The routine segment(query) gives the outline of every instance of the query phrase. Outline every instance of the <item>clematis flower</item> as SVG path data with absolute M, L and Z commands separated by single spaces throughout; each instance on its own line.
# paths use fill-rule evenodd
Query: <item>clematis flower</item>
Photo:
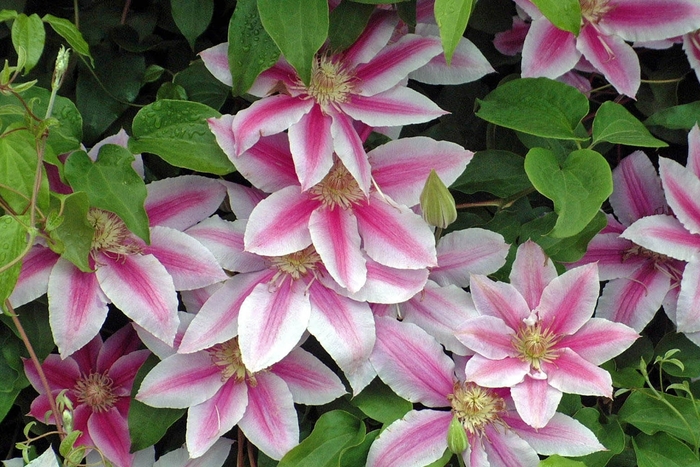
M 650 216 L 670 213 L 656 170 L 647 156 L 641 151 L 636 151 L 623 159 L 613 171 L 614 191 L 609 200 L 618 219 L 608 216 L 608 226 L 592 239 L 583 258 L 571 266 L 578 266 L 597 261 L 601 281 L 608 281 L 599 300 L 596 316 L 625 324 L 640 332 L 650 322 L 665 300 L 668 308 L 670 302 L 675 301 L 675 290 L 679 287 L 685 263 L 661 254 L 655 253 L 621 236 L 624 230 L 637 220 Z
M 696 343 L 700 342 L 700 271 L 700 183 L 700 129 L 696 124 L 689 134 L 689 153 L 686 168 L 672 160 L 659 157 L 659 171 L 666 199 L 675 216 L 661 214 L 640 219 L 628 227 L 621 236 L 649 250 L 687 263 L 682 276 L 675 314 L 675 320 L 678 332 L 682 332 Z
M 88 214 L 88 220 L 95 228 L 90 257 L 94 272 L 84 272 L 42 245 L 35 245 L 23 265 L 17 287 L 10 299 L 15 306 L 31 301 L 44 293 L 49 293 L 49 318 L 54 339 L 62 356 L 69 355 L 90 341 L 99 331 L 107 315 L 109 302 L 113 303 L 128 317 L 161 339 L 172 342 L 177 326 L 177 290 L 195 289 L 223 280 L 227 277 L 212 254 L 196 240 L 182 231 L 213 213 L 220 205 L 225 195 L 225 188 L 216 180 L 191 175 L 157 181 L 149 184 L 145 208 L 149 217 L 151 244 L 146 245 L 132 234 L 121 219 L 113 213 L 92 207 Z
M 345 389 L 338 377 L 317 358 L 300 348 L 295 348 L 283 359 L 264 371 L 252 372 L 242 362 L 238 342 L 235 338 L 199 352 L 188 354 L 174 353 L 163 360 L 150 371 L 141 384 L 136 399 L 155 407 L 188 408 L 186 445 L 191 457 L 198 458 L 213 446 L 222 436 L 237 424 L 251 442 L 271 458 L 279 459 L 298 443 L 299 431 L 295 403 L 311 405 L 325 404 L 345 393 Z
M 539 462 L 538 454 L 550 455 L 579 456 L 606 449 L 597 440 L 593 433 L 577 421 L 560 413 L 554 414 L 546 426 L 536 429 L 524 423 L 515 410 L 508 389 L 486 388 L 465 380 L 464 375 L 433 338 L 417 326 L 387 318 L 377 318 L 377 341 L 371 360 L 382 380 L 403 398 L 429 408 L 410 412 L 387 427 L 372 444 L 367 461 L 368 467 L 397 467 L 427 465 L 439 459 L 448 448 L 448 431 L 453 420 L 457 422 L 456 429 L 464 430 L 467 444 L 463 452 L 457 452 L 468 466 L 502 466 L 516 467 L 537 466 Z
M 85 346 L 64 360 L 56 354 L 50 354 L 41 365 L 54 398 L 63 390 L 68 390 L 65 394 L 73 404 L 73 429 L 82 431 L 82 435 L 76 439 L 75 446 L 95 447 L 117 467 L 129 467 L 133 465 L 134 455 L 130 453 L 130 441 L 127 418 L 133 381 L 139 368 L 150 354 L 149 350 L 137 350 L 141 343 L 131 325 L 126 325 L 103 342 L 100 336 L 96 336 Z M 41 421 L 50 409 L 48 398 L 33 363 L 27 359 L 24 363 L 25 374 L 39 395 L 31 404 L 30 415 Z M 47 422 L 54 424 L 54 413 Z
M 398 126 L 429 121 L 446 113 L 425 96 L 402 85 L 409 73 L 424 65 L 443 50 L 438 38 L 407 34 L 395 43 L 387 46 L 398 21 L 393 12 L 378 11 L 370 20 L 368 26 L 352 47 L 339 54 L 323 50 L 317 54 L 312 71 L 311 81 L 308 86 L 303 84 L 293 68 L 283 59 L 267 71 L 262 72 L 248 92 L 256 96 L 265 97 L 233 116 L 232 124 L 234 157 L 240 156 L 254 145 L 262 136 L 276 134 L 288 129 L 291 150 L 297 175 L 304 191 L 321 182 L 333 166 L 333 153 L 339 158 L 365 194 L 370 191 L 370 170 L 361 137 L 354 126 L 355 121 L 371 127 Z M 231 84 L 225 43 L 200 53 L 205 64 L 212 74 L 225 83 Z M 281 93 L 270 96 L 275 90 Z
M 511 284 L 495 282 L 482 275 L 472 275 L 470 285 L 473 301 L 481 316 L 469 319 L 456 333 L 456 337 L 475 354 L 465 366 L 466 379 L 484 387 L 510 387 L 516 409 L 525 422 L 535 428 L 542 428 L 553 418 L 563 392 L 612 398 L 612 384 L 610 374 L 597 366 L 627 349 L 639 336 L 634 330 L 624 325 L 592 317 L 599 291 L 597 265 L 591 264 L 572 269 L 557 277 L 555 267 L 536 243 L 529 241 L 519 247 L 510 277 Z
M 209 450 L 200 457 L 194 459 L 190 457 L 186 447 L 182 447 L 169 452 L 159 457 L 157 461 L 155 459 L 155 450 L 154 445 L 134 453 L 134 458 L 133 467 L 222 467 L 230 452 L 233 441 L 225 438 L 219 438 Z M 102 462 L 102 458 L 94 451 L 87 456 L 86 465 L 99 466 Z M 21 463 L 18 467 L 22 467 Z
M 518 5 L 534 19 L 525 40 L 522 55 L 522 77 L 543 77 L 555 78 L 572 69 L 582 56 L 609 81 L 619 93 L 634 97 L 640 85 L 640 69 L 639 60 L 634 50 L 625 41 L 638 41 L 642 42 L 666 39 L 700 29 L 700 4 L 694 0 L 580 0 L 582 17 L 581 29 L 578 35 L 557 28 L 528 0 L 515 0 Z

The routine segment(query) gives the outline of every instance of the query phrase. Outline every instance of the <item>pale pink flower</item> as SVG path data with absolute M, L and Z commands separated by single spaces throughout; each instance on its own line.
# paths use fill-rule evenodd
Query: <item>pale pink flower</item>
M 65 394 L 72 402 L 74 409 L 72 416 L 73 429 L 83 432 L 74 445 L 98 448 L 116 467 L 131 467 L 135 456 L 129 452 L 131 443 L 127 421 L 132 385 L 137 372 L 150 353 L 148 350 L 137 350 L 141 343 L 131 325 L 127 325 L 103 342 L 100 336 L 96 336 L 85 346 L 64 360 L 56 354 L 50 354 L 42 365 L 54 398 L 63 390 L 68 390 Z M 50 408 L 48 400 L 36 369 L 30 360 L 24 360 L 25 372 L 33 387 L 39 392 L 39 396 L 32 402 L 30 414 L 41 422 Z M 53 413 L 48 423 L 55 423 Z
M 552 262 L 537 244 L 529 241 L 519 247 L 510 277 L 510 284 L 493 281 L 482 275 L 472 275 L 470 288 L 475 306 L 481 316 L 469 319 L 456 333 L 457 338 L 476 354 L 467 363 L 465 371 L 467 380 L 485 387 L 510 387 L 516 409 L 525 422 L 535 428 L 545 427 L 553 416 L 564 392 L 576 394 L 612 397 L 612 382 L 609 373 L 598 366 L 626 349 L 639 337 L 634 330 L 622 324 L 592 317 L 599 291 L 597 265 L 589 264 L 570 270 L 558 277 Z
M 90 260 L 95 271 L 84 272 L 42 245 L 35 245 L 23 264 L 23 268 L 11 300 L 15 307 L 28 302 L 48 292 L 49 304 L 49 318 L 54 338 L 62 357 L 69 355 L 90 341 L 99 331 L 107 315 L 108 303 L 112 303 L 131 319 L 161 339 L 172 342 L 177 326 L 177 290 L 195 289 L 223 280 L 227 277 L 212 254 L 196 240 L 182 231 L 214 213 L 224 199 L 226 189 L 217 180 L 191 175 L 150 182 L 145 207 L 149 217 L 151 244 L 147 245 L 131 233 L 121 219 L 113 213 L 92 207 L 88 214 L 88 220 L 95 227 Z
M 560 413 L 554 414 L 546 426 L 536 429 L 523 422 L 513 406 L 508 389 L 486 388 L 464 379 L 464 374 L 443 351 L 441 346 L 426 332 L 414 325 L 387 318 L 377 318 L 377 341 L 371 360 L 382 380 L 403 398 L 429 408 L 412 411 L 383 430 L 370 449 L 367 461 L 368 467 L 409 467 L 429 464 L 439 459 L 447 449 L 448 430 L 453 417 L 463 426 L 468 443 L 467 448 L 459 454 L 469 466 L 485 466 L 533 467 L 539 464 L 539 454 L 549 455 L 580 456 L 605 449 L 597 440 L 593 433 L 577 421 Z
M 528 0 L 515 0 L 517 4 L 534 19 L 525 40 L 522 56 L 522 77 L 543 77 L 555 78 L 572 69 L 582 56 L 596 69 L 601 72 L 619 93 L 634 97 L 640 85 L 640 65 L 636 53 L 626 41 L 638 41 L 642 42 L 668 39 L 700 28 L 700 4 L 694 0 L 581 0 L 582 24 L 578 35 L 557 28 Z
M 609 215 L 607 227 L 592 239 L 583 258 L 571 266 L 597 262 L 601 281 L 608 281 L 598 304 L 596 316 L 625 324 L 640 332 L 649 323 L 666 299 L 667 303 L 676 301 L 673 289 L 679 286 L 684 266 L 683 262 L 651 251 L 620 236 L 624 230 L 637 220 L 651 215 L 670 214 L 656 170 L 647 156 L 640 150 L 623 159 L 613 171 L 614 192 L 609 199 L 617 219 Z
M 271 68 L 261 74 L 248 92 L 256 96 L 268 96 L 255 102 L 248 108 L 237 113 L 232 119 L 233 153 L 228 155 L 234 161 L 257 142 L 261 136 L 276 134 L 289 129 L 290 146 L 296 170 L 302 189 L 306 190 L 320 182 L 333 166 L 333 153 L 338 156 L 365 194 L 369 193 L 370 183 L 369 166 L 361 137 L 353 123 L 358 122 L 371 127 L 396 126 L 429 121 L 446 113 L 425 96 L 405 86 L 407 74 L 425 64 L 442 51 L 439 38 L 407 34 L 395 43 L 387 46 L 398 21 L 392 12 L 377 11 L 360 37 L 350 48 L 337 55 L 325 50 L 318 53 L 313 67 L 310 85 L 304 85 L 293 68 L 283 58 Z M 227 45 L 223 44 L 201 53 L 206 66 L 220 81 L 231 83 L 231 78 L 228 70 Z M 276 90 L 281 93 L 270 96 Z

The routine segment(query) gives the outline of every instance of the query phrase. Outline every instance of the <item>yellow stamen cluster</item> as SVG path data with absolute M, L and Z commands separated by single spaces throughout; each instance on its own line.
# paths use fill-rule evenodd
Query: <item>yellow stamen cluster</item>
M 520 359 L 531 364 L 531 368 L 540 371 L 542 363 L 548 363 L 557 359 L 559 355 L 559 350 L 554 347 L 561 337 L 547 329 L 543 329 L 539 323 L 524 325 L 520 328 L 516 336 L 513 337 L 512 343 L 518 354 Z
M 93 226 L 95 230 L 92 242 L 92 247 L 93 257 L 98 252 L 116 255 L 118 257 L 141 253 L 142 247 L 138 244 L 125 224 L 116 214 L 96 208 L 90 208 L 87 216 L 88 220 Z
M 317 269 L 318 265 L 322 260 L 312 245 L 302 250 L 284 256 L 269 258 L 273 265 L 280 271 L 273 279 L 273 283 L 280 274 L 285 274 L 296 280 L 308 274 L 314 274 Z
M 495 423 L 504 423 L 501 419 L 501 413 L 505 411 L 505 403 L 503 399 L 488 388 L 484 388 L 473 383 L 469 382 L 462 383 L 456 382 L 454 386 L 454 390 L 453 394 L 446 396 L 452 405 L 452 411 L 464 428 L 468 434 L 475 434 L 479 435 L 483 434 L 486 426 Z
M 246 369 L 242 361 L 240 349 L 238 345 L 237 338 L 233 338 L 223 343 L 216 345 L 208 350 L 211 360 L 214 365 L 218 366 L 221 372 L 221 378 L 222 382 L 227 382 L 230 378 L 234 378 L 236 382 L 243 382 L 247 378 L 249 383 L 255 387 L 255 376 Z
M 608 4 L 610 0 L 581 0 L 580 3 L 581 6 L 582 20 L 591 23 L 596 24 L 614 7 Z
M 108 410 L 113 407 L 118 398 L 113 391 L 113 381 L 106 373 L 91 373 L 88 375 L 83 375 L 76 383 L 74 389 L 78 402 L 88 405 L 94 412 L 103 412 Z
M 312 97 L 324 108 L 330 105 L 346 102 L 353 91 L 355 78 L 354 73 L 346 69 L 340 61 L 326 55 L 322 54 L 317 56 L 312 66 L 311 82 L 307 89 L 307 93 Z
M 364 194 L 360 188 L 357 182 L 340 160 L 336 160 L 333 167 L 323 180 L 309 190 L 312 198 L 321 202 L 325 208 L 332 209 L 338 206 L 344 209 L 348 209 L 365 198 Z

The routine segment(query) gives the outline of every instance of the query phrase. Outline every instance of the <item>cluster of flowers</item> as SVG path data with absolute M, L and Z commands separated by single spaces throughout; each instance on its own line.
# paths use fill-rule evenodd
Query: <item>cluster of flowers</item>
M 417 32 L 409 34 L 394 11 L 377 9 L 359 40 L 343 53 L 319 52 L 307 86 L 284 59 L 258 77 L 249 93 L 260 98 L 244 111 L 208 121 L 216 140 L 252 187 L 191 175 L 149 183 L 145 208 L 150 220 L 150 245 L 135 237 L 116 215 L 93 207 L 88 215 L 95 228 L 91 257 L 92 272 L 83 272 L 43 245 L 36 245 L 26 259 L 11 301 L 16 307 L 48 292 L 51 327 L 60 355 L 51 355 L 42 365 L 55 396 L 66 388 L 74 402 L 73 427 L 84 432 L 77 444 L 96 447 L 118 467 L 136 466 L 139 454 L 131 454 L 126 418 L 134 376 L 150 352 L 138 349 L 143 341 L 161 360 L 143 381 L 136 399 L 155 407 L 188 408 L 186 455 L 199 459 L 236 425 L 266 455 L 278 460 L 298 443 L 299 429 L 294 404 L 321 405 L 348 391 L 337 374 L 301 346 L 312 335 L 336 363 L 355 395 L 378 376 L 400 396 L 421 406 L 385 429 L 370 449 L 368 466 L 427 465 L 451 449 L 471 465 L 537 465 L 540 454 L 578 456 L 604 449 L 592 432 L 572 418 L 556 412 L 563 393 L 612 397 L 611 378 L 599 365 L 628 348 L 662 302 L 684 332 L 700 344 L 697 303 L 700 181 L 700 136 L 693 130 L 688 168 L 662 159 L 663 193 L 651 163 L 639 152 L 624 160 L 615 171 L 616 192 L 611 201 L 617 213 L 580 263 L 560 276 L 541 248 L 529 241 L 519 246 L 508 284 L 487 278 L 504 265 L 509 248 L 499 234 L 476 228 L 456 231 L 439 238 L 420 214 L 419 196 L 432 170 L 449 186 L 463 171 L 474 154 L 455 144 L 419 137 L 394 140 L 366 152 L 364 142 L 373 130 L 392 134 L 392 127 L 429 121 L 446 113 L 429 99 L 406 86 L 408 77 L 436 85 L 468 82 L 494 71 L 472 43 L 463 38 L 449 68 L 445 62 L 429 2 L 419 2 Z M 638 58 L 624 41 L 655 41 L 686 30 L 688 56 L 697 64 L 697 23 L 700 7 L 694 0 L 581 0 L 585 22 L 578 37 L 557 29 L 526 0 L 515 1 L 533 20 L 523 46 L 523 74 L 557 77 L 572 69 L 601 71 L 620 92 L 633 96 L 639 84 Z M 210 72 L 230 84 L 226 43 L 201 53 Z M 135 323 L 102 342 L 99 335 L 111 302 Z M 41 420 L 49 409 L 46 393 L 33 402 L 31 414 Z M 215 215 L 226 196 L 236 218 L 233 222 Z M 29 362 L 25 369 L 35 389 L 44 393 L 37 372 Z M 606 287 L 597 317 L 593 318 L 601 280 L 615 279 Z M 638 11 L 666 12 L 653 18 L 643 13 L 644 29 L 632 21 Z M 178 311 L 178 294 L 187 311 Z

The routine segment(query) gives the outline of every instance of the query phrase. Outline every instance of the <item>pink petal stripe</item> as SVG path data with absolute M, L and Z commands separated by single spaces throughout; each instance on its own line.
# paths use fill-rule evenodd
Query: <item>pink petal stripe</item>
M 597 264 L 589 264 L 567 271 L 562 275 L 553 279 L 544 290 L 537 310 L 540 322 L 544 328 L 556 334 L 574 334 L 593 314 L 599 293 L 599 284 Z
M 613 171 L 613 180 L 615 189 L 610 197 L 610 202 L 618 219 L 627 227 L 642 217 L 657 214 L 661 214 L 665 211 L 666 205 L 660 179 L 653 165 L 644 152 L 636 151 L 623 159 Z
M 311 237 L 308 229 L 308 225 L 311 214 L 321 204 L 305 193 L 301 193 L 298 186 L 289 186 L 271 195 L 259 203 L 252 212 L 248 221 L 244 238 L 246 251 L 267 256 L 281 256 L 299 251 L 311 245 Z
M 115 467 L 131 467 L 133 462 L 134 455 L 130 453 L 131 443 L 127 421 L 114 406 L 105 412 L 93 412 L 88 421 L 88 428 L 90 436 L 94 444 Z
M 357 182 L 362 192 L 368 195 L 371 183 L 371 170 L 363 144 L 352 122 L 346 115 L 339 113 L 332 114 L 331 134 L 333 139 L 333 146 L 336 154 L 353 177 Z
M 258 97 L 265 97 L 278 90 L 281 82 L 288 90 L 299 84 L 299 78 L 294 68 L 281 56 L 275 65 L 268 69 L 260 73 L 251 87 L 247 92 L 252 95 Z
M 404 206 L 392 205 L 385 201 L 376 193 L 372 193 L 369 200 L 355 207 L 355 215 L 358 221 L 358 227 L 363 240 L 366 253 L 374 260 L 389 267 L 405 269 L 419 269 L 433 266 L 437 266 L 437 260 L 434 237 L 428 224 L 419 216 Z
M 562 75 L 572 69 L 578 61 L 581 54 L 576 48 L 576 37 L 570 32 L 556 28 L 546 17 L 541 17 L 532 22 L 523 45 L 522 56 L 522 77 L 542 77 L 555 78 Z
M 666 198 L 675 215 L 689 232 L 693 234 L 700 234 L 700 179 L 688 169 L 683 167 L 673 160 L 661 157 L 659 160 L 660 172 Z
M 235 157 L 235 144 L 234 135 L 232 129 L 232 124 L 234 116 L 225 114 L 218 118 L 212 118 L 206 119 L 210 130 L 214 135 L 217 143 L 232 162 L 236 162 L 236 167 L 238 170 L 238 164 Z
M 578 262 L 566 265 L 571 268 L 590 263 L 597 263 L 599 270 L 599 279 L 601 281 L 631 276 L 636 270 L 644 265 L 650 259 L 638 254 L 632 254 L 637 246 L 630 241 L 619 236 L 619 232 L 597 234 L 591 241 L 588 246 L 586 253 Z
M 339 104 L 342 111 L 354 119 L 373 127 L 392 126 L 399 126 L 430 121 L 448 113 L 440 108 L 430 99 L 414 90 L 404 87 L 398 86 L 381 93 L 368 97 L 353 95 L 350 101 Z
M 691 67 L 695 72 L 696 76 L 700 81 L 700 30 L 699 30 L 683 35 L 683 47 Z M 695 172 L 700 178 L 700 173 L 696 170 Z
M 68 388 L 73 388 L 81 376 L 81 369 L 78 365 L 72 358 L 62 359 L 57 354 L 49 354 L 44 361 L 41 366 L 52 391 L 57 391 Z M 44 388 L 35 366 L 30 359 L 23 359 L 25 374 L 35 390 L 41 394 L 44 394 Z M 39 419 L 43 419 L 43 413 Z
M 438 460 L 447 449 L 447 433 L 452 416 L 451 412 L 428 410 L 415 410 L 410 412 L 402 419 L 396 421 L 384 430 L 371 446 L 367 460 L 367 467 L 387 467 L 428 465 Z
M 130 397 L 133 383 L 137 373 L 140 368 L 145 361 L 151 354 L 150 350 L 145 349 L 131 352 L 122 356 L 110 367 L 108 372 L 109 376 L 112 380 L 114 388 L 119 388 L 119 396 Z
M 413 270 L 392 268 L 380 264 L 366 257 L 367 277 L 365 285 L 356 293 L 349 296 L 357 301 L 373 303 L 390 304 L 402 303 L 411 298 L 423 288 L 428 278 L 428 269 L 423 269 Z
M 353 68 L 362 63 L 368 62 L 384 48 L 394 32 L 398 20 L 397 16 L 387 11 L 383 11 L 375 10 L 365 29 L 358 39 L 343 54 L 343 58 L 348 68 Z
M 300 185 L 289 145 L 289 139 L 286 133 L 279 133 L 263 137 L 253 146 L 238 158 L 234 162 L 238 172 L 256 187 L 266 192 L 271 193 L 291 185 Z
M 242 303 L 238 319 L 238 334 L 242 360 L 247 369 L 252 372 L 260 371 L 283 359 L 298 343 L 307 327 L 311 310 L 304 282 L 283 276 L 274 284 L 259 283 Z
M 440 345 L 427 333 L 413 324 L 399 322 L 390 318 L 376 318 L 377 339 L 371 357 L 371 361 L 381 379 L 395 392 L 402 397 L 413 402 L 418 402 L 430 407 L 441 407 L 450 406 L 446 396 L 453 392 L 453 378 L 454 364 L 450 358 L 445 355 Z
M 582 456 L 607 449 L 597 439 L 593 432 L 576 420 L 561 413 L 555 413 L 546 426 L 538 429 L 532 427 L 515 417 L 503 417 L 507 424 L 514 431 L 539 453 L 545 455 Z
M 334 208 L 321 207 L 312 213 L 309 220 L 309 231 L 315 248 L 329 273 L 338 284 L 352 293 L 356 292 L 365 284 L 367 276 L 367 269 L 365 265 L 365 260 L 360 249 L 361 241 L 358 231 L 357 220 L 350 210 L 345 210 L 338 206 Z
M 127 324 L 110 336 L 99 348 L 96 356 L 89 355 L 86 360 L 95 361 L 94 365 L 90 363 L 90 366 L 95 366 L 96 371 L 101 372 L 109 370 L 116 361 L 123 356 L 135 351 L 141 347 L 141 343 L 136 332 L 131 324 Z M 84 351 L 90 352 L 92 346 L 87 346 Z M 84 354 L 81 351 L 78 355 Z
M 214 179 L 193 175 L 186 175 L 155 181 L 147 185 L 148 195 L 145 203 L 145 207 L 151 226 L 160 225 L 180 230 L 184 230 L 211 215 L 218 209 L 226 194 L 224 186 Z
M 495 424 L 490 424 L 485 427 L 482 445 L 488 460 L 488 465 L 496 466 L 496 465 L 512 467 L 525 467 L 534 466 L 539 464 L 539 458 L 533 448 L 524 440 L 511 430 L 502 428 Z
M 532 311 L 539 305 L 542 294 L 545 288 L 551 281 L 557 277 L 557 272 L 553 263 L 546 255 L 541 247 L 529 239 L 518 247 L 515 261 L 514 261 L 510 275 L 510 282 L 520 293 L 526 301 Z
M 245 413 L 248 402 L 248 385 L 244 382 L 238 382 L 232 378 L 225 383 L 214 396 L 203 402 L 190 408 L 188 412 L 186 438 L 187 449 L 191 457 L 198 458 L 206 453 L 218 439 L 232 429 L 241 419 Z
M 618 92 L 634 98 L 641 82 L 639 61 L 635 51 L 618 36 L 614 35 L 604 35 L 598 31 L 594 25 L 588 24 L 582 28 L 578 37 L 577 47 L 583 55 L 595 68 L 599 70 Z
M 47 286 L 51 270 L 58 260 L 60 256 L 48 248 L 36 243 L 29 251 L 22 261 L 22 267 L 16 284 L 9 299 L 12 304 L 15 308 L 34 300 L 47 292 Z
M 254 207 L 263 199 L 268 195 L 262 191 L 253 187 L 249 187 L 230 182 L 221 182 L 225 183 L 229 199 L 229 203 L 233 212 L 237 219 L 248 219 Z
M 514 16 L 512 22 L 512 29 L 501 32 L 495 34 L 493 43 L 495 48 L 502 54 L 512 56 L 522 52 L 524 42 L 530 27 L 530 23 L 525 21 L 518 16 Z
M 515 330 L 519 329 L 522 324 L 522 320 L 529 316 L 531 310 L 526 301 L 513 285 L 500 282 L 495 282 L 482 275 L 471 275 L 470 288 L 475 305 L 480 314 L 484 315 L 493 316 L 502 319 L 511 329 Z
M 426 64 L 434 57 L 442 52 L 442 47 L 439 37 L 423 37 L 413 34 L 406 34 L 396 42 L 384 48 L 368 63 L 359 65 L 356 70 L 356 76 L 359 81 L 360 94 L 364 96 L 372 96 L 387 90 L 401 82 L 411 72 Z
M 544 427 L 553 416 L 561 399 L 562 395 L 561 391 L 550 386 L 546 379 L 536 379 L 527 375 L 521 383 L 511 388 L 511 395 L 518 413 L 524 422 L 536 429 Z
M 517 353 L 512 342 L 515 336 L 513 329 L 508 326 L 499 318 L 492 316 L 481 316 L 473 317 L 462 323 L 459 328 L 455 330 L 455 337 L 468 348 L 473 351 L 480 354 L 486 358 L 494 360 L 499 360 L 509 357 L 515 357 Z
M 324 114 L 320 105 L 315 104 L 308 113 L 304 114 L 299 122 L 291 125 L 289 129 L 289 145 L 299 183 L 303 192 L 320 182 L 330 170 L 333 164 L 333 139 L 331 135 L 331 126 L 332 120 L 330 116 Z
M 222 43 L 199 52 L 199 55 L 208 71 L 216 78 L 224 84 L 232 87 L 232 78 L 229 66 L 228 55 L 228 42 Z
M 465 369 L 465 377 L 467 381 L 472 381 L 481 386 L 497 388 L 500 387 L 511 387 L 523 381 L 530 369 L 530 364 L 519 359 L 509 357 L 499 360 L 491 360 L 477 354 L 471 357 L 467 363 Z
M 109 301 L 101 289 L 96 273 L 83 273 L 71 263 L 63 259 L 59 259 L 52 271 L 48 281 L 49 319 L 54 339 L 61 354 L 64 358 L 85 345 L 99 332 L 107 315 Z
M 256 375 L 256 386 L 250 385 L 248 392 L 248 405 L 245 413 L 239 424 L 240 428 L 251 442 L 272 459 L 279 460 L 299 442 L 299 430 L 296 411 L 291 393 L 282 379 L 270 372 L 264 372 Z
M 372 150 L 367 155 L 372 168 L 372 176 L 383 193 L 391 197 L 394 201 L 407 206 L 413 206 L 418 204 L 420 195 L 431 170 L 435 170 L 441 179 L 447 186 L 451 185 L 464 170 L 467 164 L 473 158 L 473 153 L 454 143 L 443 141 L 438 141 L 425 137 L 409 137 L 391 141 Z
M 345 388 L 337 375 L 312 354 L 300 348 L 296 348 L 281 361 L 273 365 L 270 371 L 284 380 L 297 404 L 314 405 L 319 405 L 327 403 L 344 394 Z
M 612 398 L 612 383 L 610 374 L 605 370 L 586 360 L 570 349 L 563 348 L 555 362 L 543 364 L 543 371 L 547 374 L 549 385 L 563 392 L 574 394 L 602 396 Z
M 687 264 L 684 270 L 678 300 L 678 304 L 676 312 L 676 323 L 679 332 L 689 333 L 700 331 L 700 291 L 700 258 L 696 258 Z
M 632 224 L 621 236 L 630 240 L 647 249 L 684 261 L 688 261 L 700 251 L 700 236 L 692 234 L 674 217 L 665 215 L 657 215 L 643 218 Z
M 226 275 L 214 256 L 209 250 L 194 238 L 185 233 L 166 227 L 156 226 L 151 229 L 151 244 L 144 249 L 144 254 L 150 254 L 156 257 L 165 268 L 172 278 L 176 290 L 191 290 L 200 288 L 228 279 Z
M 687 169 L 700 178 L 700 128 L 697 123 L 696 123 L 690 131 L 688 135 L 688 144 L 689 148 L 688 157 L 686 165 Z
M 633 329 L 621 323 L 616 323 L 600 318 L 591 318 L 576 334 L 562 338 L 557 344 L 556 348 L 567 348 L 574 352 L 584 359 L 595 365 L 599 365 L 617 356 L 629 347 L 639 336 Z
M 598 25 L 601 30 L 608 34 L 616 34 L 628 41 L 647 41 L 660 40 L 681 35 L 700 28 L 700 4 L 693 0 L 613 0 L 608 11 L 604 15 Z M 648 14 L 654 12 L 653 16 Z
M 315 105 L 312 99 L 301 99 L 282 94 L 272 96 L 263 98 L 255 102 L 248 108 L 238 112 L 235 116 L 232 127 L 236 144 L 235 154 L 239 156 L 254 145 L 261 137 L 282 132 L 300 120 Z

